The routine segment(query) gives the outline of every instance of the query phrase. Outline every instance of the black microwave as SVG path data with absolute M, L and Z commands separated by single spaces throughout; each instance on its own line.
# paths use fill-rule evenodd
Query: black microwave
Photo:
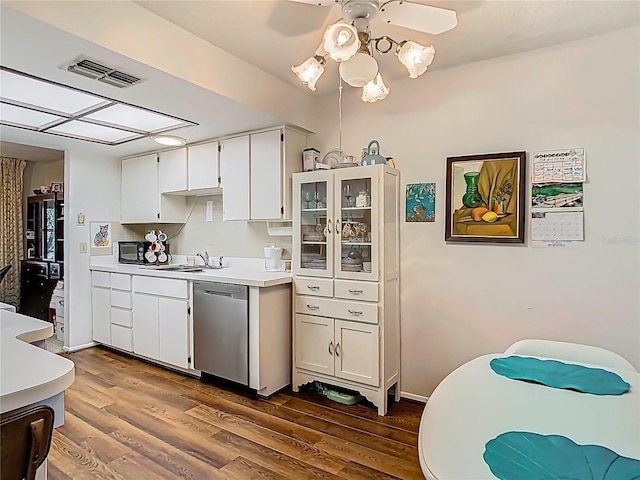
M 145 258 L 145 253 L 150 246 L 150 242 L 142 241 L 120 241 L 118 244 L 118 259 L 119 263 L 130 264 L 143 264 L 148 263 Z

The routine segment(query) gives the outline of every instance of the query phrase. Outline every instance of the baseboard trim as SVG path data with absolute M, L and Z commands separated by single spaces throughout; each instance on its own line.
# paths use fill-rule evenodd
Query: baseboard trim
M 70 353 L 89 348 L 99 345 L 99 344 L 95 342 L 91 342 L 89 343 L 75 346 L 71 347 L 64 346 L 62 350 L 66 353 Z
M 401 391 L 400 396 L 407 399 L 412 400 L 423 403 L 427 403 L 429 397 L 419 395 Z

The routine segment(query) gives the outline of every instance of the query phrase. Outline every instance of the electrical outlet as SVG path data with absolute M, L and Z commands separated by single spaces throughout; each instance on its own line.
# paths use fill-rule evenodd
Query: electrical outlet
M 82 254 L 87 253 L 87 243 L 85 242 L 80 242 L 79 247 L 79 252 Z

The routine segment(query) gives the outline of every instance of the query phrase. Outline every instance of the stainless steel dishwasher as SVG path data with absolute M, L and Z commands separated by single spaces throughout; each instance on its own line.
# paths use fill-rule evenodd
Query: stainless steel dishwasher
M 249 361 L 248 310 L 248 286 L 201 281 L 194 281 L 194 312 L 193 317 L 194 339 L 194 366 L 203 372 L 247 386 L 249 382 L 248 375 Z

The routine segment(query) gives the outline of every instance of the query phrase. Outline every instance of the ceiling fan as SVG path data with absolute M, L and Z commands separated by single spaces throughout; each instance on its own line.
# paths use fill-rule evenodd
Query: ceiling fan
M 378 16 L 385 23 L 435 35 L 448 31 L 458 25 L 455 11 L 402 0 L 391 0 L 383 2 L 376 0 L 289 0 L 294 2 L 322 6 L 341 5 L 342 19 L 328 27 L 324 33 L 322 42 L 314 55 L 292 70 L 310 90 L 315 91 L 315 84 L 324 71 L 325 60 L 327 56 L 340 63 L 340 77 L 351 86 L 363 88 L 362 101 L 373 102 L 385 98 L 389 92 L 380 75 L 377 62 L 373 57 L 373 50 L 382 54 L 389 52 L 395 46 L 395 53 L 402 64 L 407 68 L 410 78 L 416 78 L 424 73 L 433 60 L 436 49 L 432 46 L 425 47 L 410 40 L 397 41 L 387 36 L 371 38 L 370 21 Z

